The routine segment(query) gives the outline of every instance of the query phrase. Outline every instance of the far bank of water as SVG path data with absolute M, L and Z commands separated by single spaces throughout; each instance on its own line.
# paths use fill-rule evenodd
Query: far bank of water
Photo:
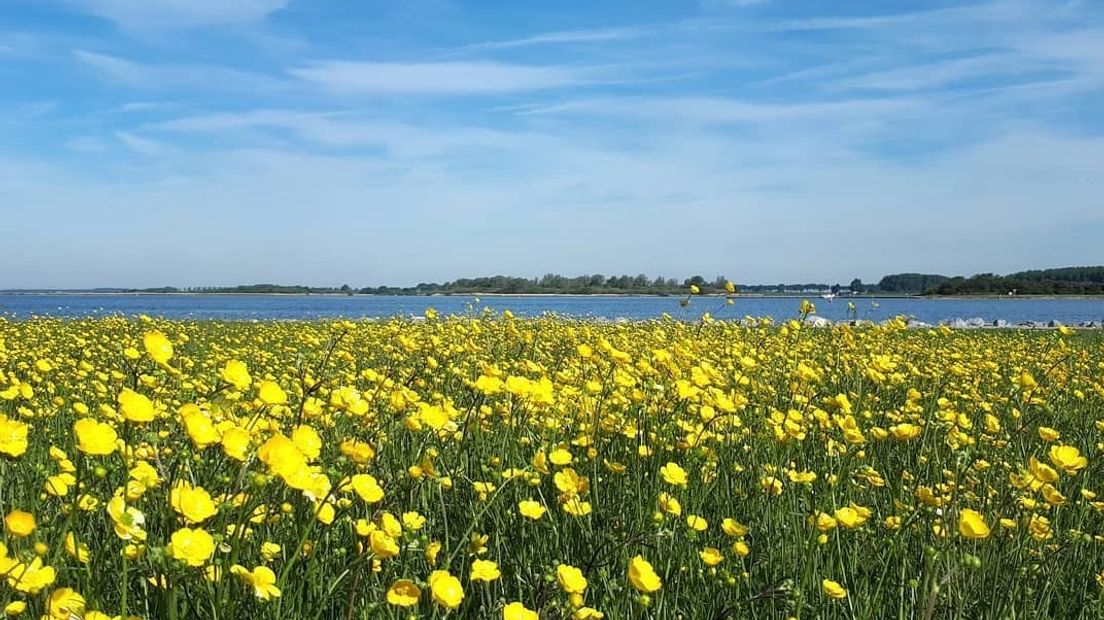
M 797 316 L 799 298 L 738 298 L 731 307 L 718 297 L 694 297 L 688 308 L 681 308 L 677 297 L 637 296 L 492 296 L 478 298 L 471 296 L 412 297 L 408 296 L 221 295 L 93 294 L 0 294 L 0 314 L 20 319 L 34 316 L 79 317 L 114 315 L 146 315 L 182 319 L 254 320 L 386 317 L 401 315 L 422 315 L 428 307 L 445 314 L 460 314 L 490 308 L 497 312 L 507 309 L 520 316 L 535 316 L 550 313 L 579 318 L 632 319 L 658 318 L 666 313 L 678 318 L 695 320 L 707 311 L 717 318 L 770 317 L 781 319 Z M 1001 319 L 1013 324 L 1028 321 L 1057 321 L 1071 326 L 1086 321 L 1104 321 L 1104 299 L 1083 298 L 855 298 L 854 302 L 859 319 L 878 321 L 900 315 L 933 324 L 946 320 L 980 318 L 988 322 Z M 834 321 L 849 319 L 847 298 L 829 301 L 810 295 L 819 315 Z

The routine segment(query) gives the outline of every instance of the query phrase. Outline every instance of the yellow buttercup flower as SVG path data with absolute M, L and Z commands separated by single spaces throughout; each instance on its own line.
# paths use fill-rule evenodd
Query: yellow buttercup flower
M 117 448 L 118 435 L 113 427 L 109 424 L 88 418 L 79 418 L 73 425 L 73 431 L 77 439 L 77 449 L 89 455 L 108 455 L 114 453 Z
M 64 587 L 57 589 L 50 593 L 47 602 L 47 610 L 50 618 L 68 620 L 75 617 L 80 618 L 85 611 L 86 601 L 82 595 L 71 588 Z
M 117 398 L 123 416 L 127 421 L 139 423 L 147 423 L 154 419 L 155 410 L 153 404 L 147 396 L 134 391 L 129 388 L 124 388 L 119 394 Z
M 649 594 L 659 590 L 662 586 L 662 580 L 655 572 L 652 566 L 643 556 L 638 555 L 630 560 L 628 571 L 628 577 L 631 585 L 639 591 L 645 594 Z
M 255 597 L 263 601 L 267 601 L 281 596 L 281 591 L 276 585 L 276 574 L 269 568 L 262 565 L 256 567 L 251 571 L 240 565 L 233 565 L 230 572 L 237 576 L 243 582 L 252 587 Z
M 217 509 L 208 492 L 201 487 L 194 487 L 184 480 L 174 486 L 170 495 L 170 503 L 173 509 L 184 518 L 187 523 L 192 524 L 202 523 L 217 513 Z
M 215 551 L 215 543 L 211 535 L 202 529 L 193 529 L 185 527 L 174 532 L 171 537 L 171 541 L 166 548 L 171 558 L 179 560 L 192 567 L 201 567 L 208 561 Z
M 1068 474 L 1073 475 L 1086 467 L 1088 463 L 1087 458 L 1081 455 L 1079 449 L 1073 446 L 1067 445 L 1053 445 L 1049 451 L 1049 458 L 1054 465 Z
M 847 589 L 842 586 L 837 582 L 829 579 L 822 579 L 822 590 L 825 595 L 833 599 L 845 599 L 848 595 Z
M 420 599 L 421 591 L 414 582 L 405 579 L 401 579 L 394 582 L 389 588 L 386 594 L 386 601 L 391 605 L 401 607 L 410 607 L 416 605 Z
M 724 555 L 720 550 L 714 547 L 706 547 L 699 551 L 699 556 L 704 564 L 707 566 L 715 566 L 724 560 Z
M 25 423 L 11 419 L 0 413 L 0 454 L 6 455 L 12 457 L 20 457 L 25 453 L 28 446 L 28 427 Z
M 36 528 L 36 521 L 34 515 L 28 512 L 16 509 L 9 512 L 4 519 L 4 527 L 6 532 L 11 536 L 18 538 L 24 538 L 31 535 Z
M 252 382 L 252 378 L 245 363 L 237 360 L 229 360 L 220 371 L 220 377 L 235 388 L 236 390 L 243 391 L 249 388 Z
M 504 606 L 502 613 L 503 620 L 539 620 L 538 613 L 527 608 L 521 602 L 511 602 Z
M 557 581 L 563 591 L 569 594 L 584 594 L 588 584 L 587 580 L 579 568 L 565 564 L 559 564 L 556 569 L 556 575 Z
M 685 487 L 688 482 L 688 477 L 686 471 L 676 463 L 669 462 L 660 468 L 660 473 L 663 479 L 669 484 L 681 487 Z
M 267 405 L 282 405 L 288 403 L 288 396 L 275 381 L 265 380 L 260 383 L 258 387 L 258 396 L 263 403 Z
M 497 580 L 501 575 L 500 571 L 496 563 L 490 560 L 480 560 L 478 559 L 473 561 L 470 569 L 469 578 L 473 581 L 491 582 Z
M 524 517 L 531 520 L 539 520 L 544 516 L 546 509 L 539 502 L 532 500 L 521 500 L 518 504 L 518 512 Z
M 984 539 L 989 536 L 990 530 L 983 518 L 979 513 L 971 509 L 962 509 L 959 514 L 959 519 L 958 526 L 960 534 L 964 537 L 972 539 Z
M 465 597 L 460 581 L 446 570 L 434 570 L 427 579 L 433 601 L 438 604 L 448 609 L 454 609 L 458 607 Z
M 170 360 L 174 353 L 174 349 L 170 340 L 162 333 L 158 331 L 153 331 L 144 333 L 143 340 L 144 348 L 151 359 L 161 364 L 165 364 Z

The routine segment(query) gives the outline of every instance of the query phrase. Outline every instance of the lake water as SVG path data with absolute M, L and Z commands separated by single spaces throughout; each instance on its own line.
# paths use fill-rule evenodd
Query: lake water
M 495 296 L 478 298 L 463 296 L 415 297 L 391 296 L 261 296 L 239 295 L 62 295 L 0 294 L 0 316 L 27 318 L 33 316 L 76 317 L 143 314 L 172 318 L 236 320 L 350 318 L 420 315 L 430 306 L 443 314 L 463 314 L 473 307 L 490 307 L 496 311 L 509 310 L 520 316 L 534 316 L 549 312 L 574 317 L 623 318 L 635 319 L 656 318 L 667 312 L 677 318 L 697 319 L 706 311 L 718 318 L 739 318 L 745 316 L 784 318 L 796 316 L 800 298 L 738 298 L 733 306 L 726 306 L 720 298 L 695 297 L 687 309 L 680 308 L 678 298 L 649 296 L 629 297 L 559 297 Z M 1025 321 L 1059 321 L 1065 324 L 1104 320 L 1104 299 L 1048 299 L 1006 298 L 986 299 L 862 298 L 854 300 L 860 318 L 880 321 L 900 314 L 929 323 L 958 318 L 1003 319 L 1013 324 Z M 847 299 L 838 298 L 830 302 L 813 295 L 808 298 L 817 306 L 817 314 L 833 320 L 847 319 Z

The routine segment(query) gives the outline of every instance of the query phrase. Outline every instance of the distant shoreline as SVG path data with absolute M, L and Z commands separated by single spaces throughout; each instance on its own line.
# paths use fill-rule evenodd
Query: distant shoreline
M 500 297 L 563 298 L 590 297 L 597 298 L 682 298 L 685 294 L 661 293 L 518 293 L 478 292 L 415 294 L 346 293 L 334 292 L 303 293 L 297 292 L 196 292 L 108 291 L 72 291 L 0 290 L 0 295 L 65 297 L 70 296 L 131 297 L 154 296 L 183 297 L 303 297 L 365 298 L 380 297 L 438 298 L 442 297 L 475 298 L 479 297 L 494 298 Z M 722 299 L 730 297 L 734 299 L 808 299 L 814 302 L 831 303 L 848 301 L 891 299 L 940 300 L 1002 300 L 1028 299 L 1033 300 L 1104 300 L 1104 295 L 1056 295 L 1052 294 L 1030 295 L 989 295 L 981 294 L 959 295 L 907 295 L 899 294 L 839 295 L 830 300 L 821 297 L 822 293 L 739 293 L 733 294 L 706 293 L 691 296 L 695 298 Z

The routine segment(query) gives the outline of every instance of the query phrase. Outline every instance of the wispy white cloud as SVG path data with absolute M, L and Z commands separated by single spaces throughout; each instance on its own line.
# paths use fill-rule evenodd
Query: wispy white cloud
M 571 100 L 549 105 L 537 105 L 516 110 L 519 115 L 573 115 L 588 114 L 608 117 L 664 119 L 704 124 L 725 124 L 810 119 L 868 118 L 872 115 L 923 109 L 924 101 L 908 98 L 885 98 L 851 99 L 797 103 L 762 103 L 722 97 L 662 96 L 595 98 Z
M 73 151 L 84 153 L 102 153 L 108 151 L 109 147 L 99 138 L 92 136 L 78 136 L 69 140 L 65 143 L 65 147 Z
M 1023 16 L 1027 10 L 1022 2 L 1003 0 L 993 0 L 987 3 L 956 6 L 944 8 L 850 17 L 818 17 L 787 20 L 766 24 L 765 29 L 772 30 L 801 31 L 806 30 L 860 30 L 883 29 L 890 27 L 922 28 L 950 24 L 954 25 L 982 21 L 988 22 L 1009 21 Z
M 652 28 L 638 27 L 619 27 L 598 29 L 561 31 L 542 33 L 518 38 L 476 43 L 455 48 L 451 51 L 501 50 L 543 45 L 564 44 L 595 43 L 626 40 L 639 37 L 654 30 Z
M 152 64 L 135 61 L 111 55 L 80 49 L 73 49 L 73 56 L 78 62 L 97 71 L 106 77 L 118 82 L 143 89 L 188 89 L 260 92 L 269 93 L 283 89 L 287 85 L 280 80 L 264 75 L 221 66 L 192 64 Z
M 137 135 L 130 132 L 119 131 L 115 133 L 115 137 L 129 149 L 138 155 L 146 157 L 155 158 L 165 157 L 179 153 L 179 149 L 158 141 Z
M 79 10 L 107 19 L 126 30 L 160 30 L 244 24 L 258 21 L 286 6 L 290 0 L 68 0 L 71 4 Z
M 293 76 L 335 92 L 357 94 L 402 94 L 453 95 L 498 93 L 540 90 L 575 85 L 586 81 L 580 70 L 563 67 L 530 65 L 485 61 L 427 62 L 386 62 L 318 61 L 290 71 Z

